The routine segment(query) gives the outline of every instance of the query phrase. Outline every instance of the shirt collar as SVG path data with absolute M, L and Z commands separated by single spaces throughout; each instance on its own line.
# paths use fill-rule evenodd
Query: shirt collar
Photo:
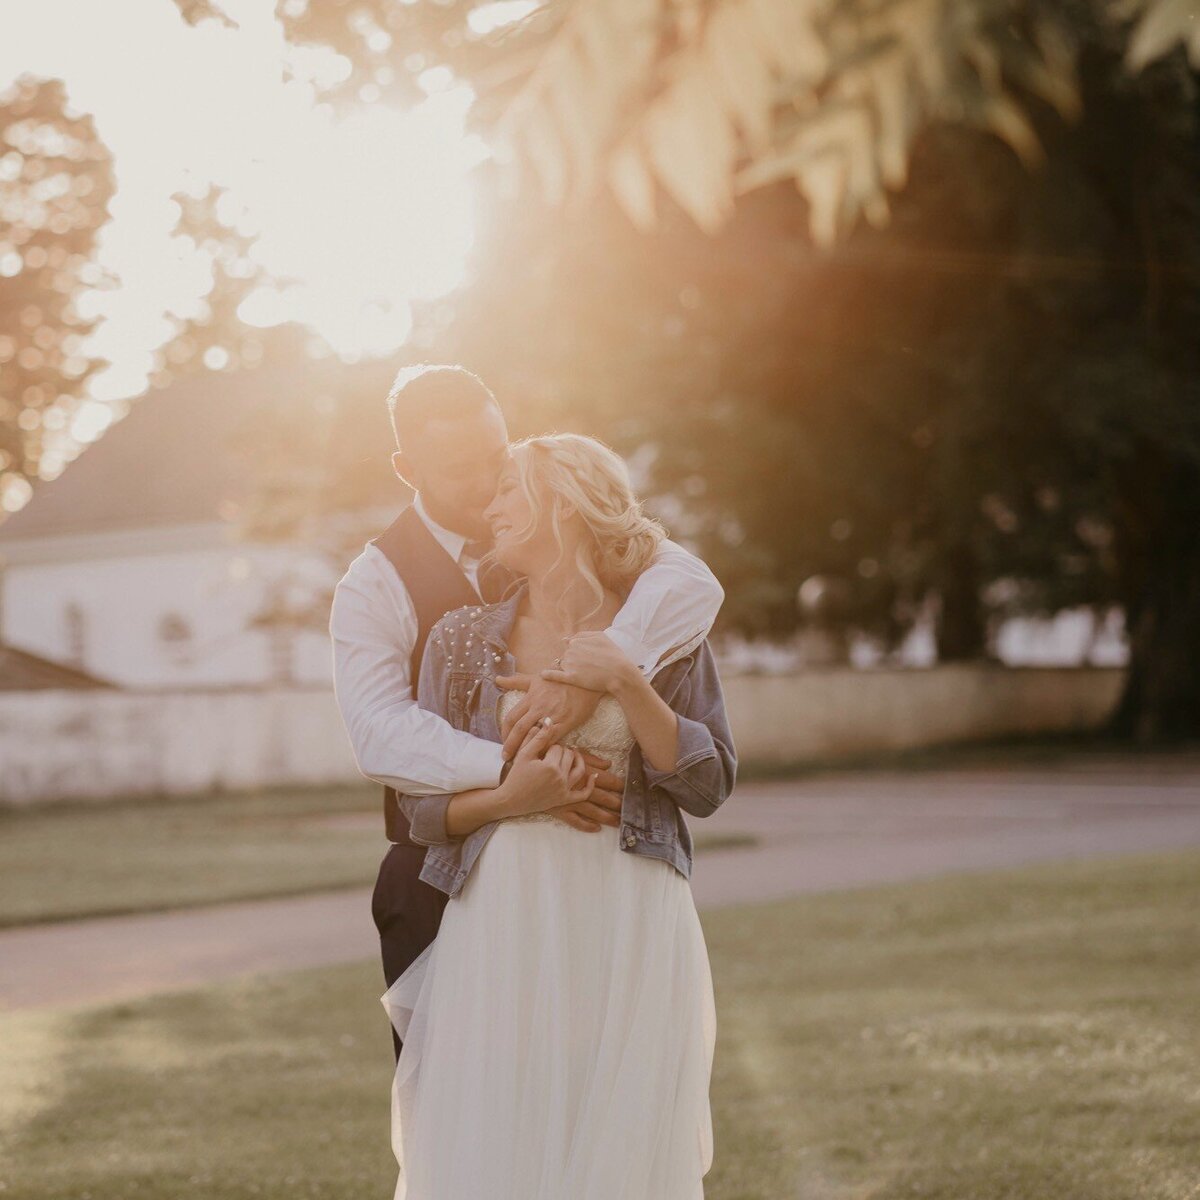
M 413 508 L 426 527 L 455 563 L 460 563 L 464 547 L 468 539 L 463 535 L 447 529 L 435 521 L 428 513 L 419 492 L 414 495 Z

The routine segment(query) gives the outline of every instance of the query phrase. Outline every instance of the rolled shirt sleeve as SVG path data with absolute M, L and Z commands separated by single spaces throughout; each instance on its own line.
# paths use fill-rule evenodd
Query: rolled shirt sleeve
M 652 677 L 664 667 L 691 653 L 708 634 L 724 600 L 724 590 L 705 563 L 669 539 L 662 543 L 654 560 L 636 581 L 625 603 L 605 633 L 631 659 L 647 677 Z
M 427 846 L 447 843 L 454 840 L 448 833 L 447 824 L 448 807 L 453 796 L 448 794 L 421 796 L 401 794 L 399 798 L 400 805 L 410 824 L 410 838 L 418 844 Z
M 736 756 L 715 661 L 706 642 L 697 650 L 692 667 L 671 704 L 677 716 L 678 732 L 676 762 L 670 770 L 657 770 L 643 760 L 642 767 L 647 786 L 661 792 L 688 814 L 702 818 L 713 814 L 732 791 L 736 777 Z

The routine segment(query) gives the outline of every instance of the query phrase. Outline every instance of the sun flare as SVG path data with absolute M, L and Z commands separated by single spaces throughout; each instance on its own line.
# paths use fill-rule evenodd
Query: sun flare
M 81 414 L 71 433 L 83 442 L 96 439 L 110 423 L 98 406 L 113 405 L 117 413 L 147 387 L 156 351 L 174 335 L 177 320 L 200 313 L 213 280 L 212 261 L 175 231 L 180 212 L 171 195 L 223 191 L 221 218 L 256 238 L 252 256 L 276 284 L 251 294 L 238 315 L 259 327 L 294 320 L 310 327 L 346 360 L 391 353 L 404 344 L 412 329 L 412 303 L 446 295 L 462 282 L 473 235 L 471 171 L 488 153 L 464 128 L 472 92 L 449 76 L 421 80 L 428 98 L 408 110 L 378 104 L 335 115 L 319 92 L 349 66 L 336 54 L 288 46 L 274 13 L 274 0 L 222 0 L 237 27 L 207 23 L 192 29 L 163 0 L 128 0 L 124 22 L 137 25 L 142 35 L 136 42 L 114 37 L 107 5 L 79 5 L 76 0 L 42 0 L 22 15 L 22 38 L 0 46 L 0 86 L 23 74 L 64 79 L 72 106 L 94 115 L 98 130 L 112 154 L 118 189 L 99 243 L 99 263 L 118 283 L 78 298 L 80 312 L 99 321 L 86 350 L 112 364 L 88 381 L 96 407 Z
M 250 166 L 234 195 L 243 203 L 246 223 L 259 231 L 254 256 L 273 276 L 290 283 L 254 294 L 239 314 L 250 324 L 266 325 L 291 318 L 313 327 L 343 357 L 389 353 L 404 342 L 411 328 L 410 302 L 440 298 L 460 285 L 473 234 L 469 172 L 485 152 L 478 142 L 465 134 L 463 124 L 471 96 L 460 88 L 433 96 L 407 113 L 387 108 L 366 109 L 337 120 L 319 110 L 310 115 L 303 134 L 269 148 Z

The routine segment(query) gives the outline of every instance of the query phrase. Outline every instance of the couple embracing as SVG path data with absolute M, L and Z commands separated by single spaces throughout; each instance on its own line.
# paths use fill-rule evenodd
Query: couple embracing
M 353 562 L 336 590 L 331 620 L 338 701 L 362 772 L 383 784 L 388 841 L 374 896 L 397 1059 L 392 1092 L 392 1144 L 399 1163 L 398 1200 L 700 1200 L 713 1151 L 708 1091 L 715 1037 L 713 992 L 706 947 L 690 889 L 692 845 L 684 815 L 708 817 L 732 790 L 736 760 L 707 635 L 724 595 L 710 572 L 643 513 L 622 461 L 599 441 L 575 435 L 537 436 L 510 446 L 501 410 L 483 382 L 462 368 L 436 366 L 402 371 L 388 398 L 396 440 L 393 466 L 417 492 L 413 504 Z

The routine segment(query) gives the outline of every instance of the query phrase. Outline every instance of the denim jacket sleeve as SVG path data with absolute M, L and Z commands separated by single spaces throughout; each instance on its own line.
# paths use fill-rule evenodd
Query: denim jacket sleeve
M 446 639 L 448 635 L 444 618 L 431 630 L 424 649 L 420 670 L 417 696 L 419 707 L 449 721 L 449 703 L 450 685 Z M 426 846 L 454 841 L 447 832 L 446 817 L 452 794 L 439 794 L 416 796 L 401 792 L 398 796 L 400 806 L 410 824 L 410 835 L 413 841 Z
M 712 814 L 731 793 L 736 777 L 736 755 L 728 723 L 723 694 L 711 648 L 706 640 L 686 659 L 663 670 L 655 679 L 655 685 L 676 713 L 678 720 L 678 752 L 675 766 L 669 771 L 656 770 L 643 759 L 642 767 L 647 787 L 659 792 L 684 811 L 696 817 L 706 817 Z M 683 669 L 683 674 L 672 694 L 673 674 Z

